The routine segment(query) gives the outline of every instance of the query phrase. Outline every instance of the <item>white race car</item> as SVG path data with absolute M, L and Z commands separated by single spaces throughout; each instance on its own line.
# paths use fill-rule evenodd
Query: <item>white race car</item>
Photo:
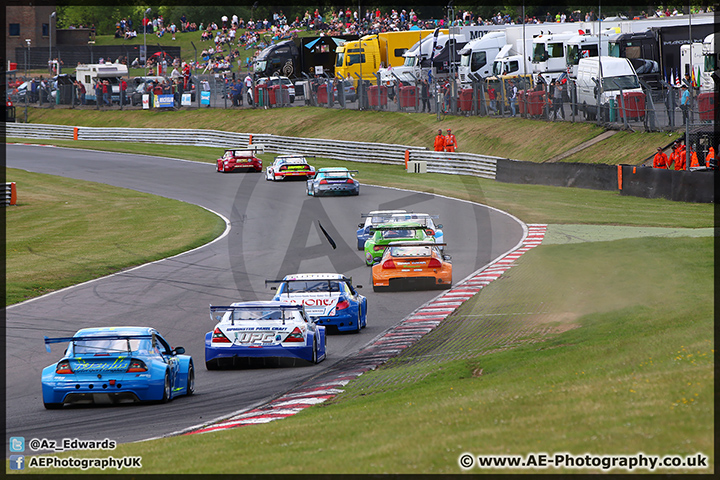
M 306 274 L 287 275 L 282 280 L 266 281 L 266 283 L 280 283 L 273 300 L 287 302 L 304 305 L 307 313 L 318 325 L 330 326 L 335 328 L 339 331 L 351 331 L 359 333 L 361 329 L 366 326 L 367 308 L 367 299 L 355 291 L 362 285 L 353 286 L 351 279 L 340 274 L 334 273 L 316 273 Z
M 308 164 L 306 157 L 299 155 L 281 155 L 276 157 L 272 165 L 268 166 L 266 170 L 266 180 L 270 181 L 281 180 L 286 178 L 301 177 L 305 180 L 314 176 L 315 172 L 315 168 Z
M 440 218 L 436 215 L 430 215 L 426 213 L 397 213 L 392 215 L 391 222 L 397 222 L 416 221 L 427 227 L 426 234 L 429 236 L 433 237 L 438 244 L 446 243 L 445 240 L 443 230 L 443 225 L 432 221 Z M 442 246 L 439 249 L 444 250 Z
M 325 327 L 317 325 L 307 314 L 302 305 L 274 301 L 236 302 L 228 306 L 210 306 L 211 319 L 217 322 L 213 330 L 205 335 L 205 361 L 208 370 L 214 370 L 227 365 L 234 365 L 237 359 L 266 358 L 281 358 L 300 359 L 313 363 L 318 363 L 326 357 Z

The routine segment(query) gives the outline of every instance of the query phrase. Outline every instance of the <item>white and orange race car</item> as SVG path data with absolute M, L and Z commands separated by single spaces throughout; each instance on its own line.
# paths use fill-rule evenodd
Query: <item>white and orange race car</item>
M 438 288 L 443 289 L 449 289 L 452 284 L 452 267 L 450 255 L 446 255 L 439 249 L 446 244 L 417 241 L 409 242 L 392 242 L 386 247 L 380 262 L 372 267 L 373 291 L 398 290 L 422 290 Z
M 301 178 L 304 180 L 311 178 L 315 175 L 315 168 L 308 164 L 306 157 L 299 155 L 281 155 L 276 157 L 272 165 L 268 166 L 266 170 L 266 180 L 271 181 L 283 180 L 287 178 Z

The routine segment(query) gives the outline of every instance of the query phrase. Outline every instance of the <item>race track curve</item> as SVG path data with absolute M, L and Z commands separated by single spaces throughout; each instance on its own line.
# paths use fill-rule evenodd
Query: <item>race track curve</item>
M 232 227 L 228 235 L 218 241 L 184 254 L 77 286 L 11 307 L 6 310 L 6 443 L 9 437 L 105 439 L 127 442 L 155 437 L 215 419 L 274 398 L 348 356 L 438 294 L 434 291 L 373 293 L 369 279 L 370 271 L 356 247 L 355 232 L 361 213 L 380 208 L 399 208 L 439 215 L 448 245 L 447 252 L 453 256 L 454 278 L 457 282 L 514 247 L 523 237 L 524 227 L 516 218 L 488 207 L 429 194 L 362 185 L 359 197 L 315 198 L 306 196 L 304 182 L 266 182 L 260 173 L 216 174 L 214 165 L 156 157 L 26 145 L 6 145 L 8 167 L 119 186 L 200 205 L 229 218 Z M 359 334 L 329 335 L 327 360 L 315 366 L 287 368 L 260 368 L 209 372 L 204 369 L 204 334 L 213 326 L 207 306 L 272 297 L 263 280 L 300 272 L 339 272 L 353 277 L 354 283 L 365 286 L 359 291 L 368 297 L 368 327 Z M 54 411 L 44 410 L 41 393 L 40 370 L 61 358 L 62 348 L 56 347 L 51 354 L 44 351 L 43 336 L 68 336 L 84 326 L 145 325 L 157 328 L 174 346 L 183 345 L 196 364 L 196 396 L 181 397 L 166 405 L 133 405 L 114 407 L 75 407 Z M 318 230 L 318 220 L 338 244 L 334 251 Z M 361 165 L 358 179 L 362 182 L 362 170 L 374 167 Z M 478 181 L 471 177 L 462 178 L 467 183 Z

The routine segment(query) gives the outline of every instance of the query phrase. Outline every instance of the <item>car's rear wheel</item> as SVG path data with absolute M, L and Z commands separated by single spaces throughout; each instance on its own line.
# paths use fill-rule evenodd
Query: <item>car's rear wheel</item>
M 317 338 L 315 335 L 313 338 L 312 363 L 317 365 L 318 361 L 318 353 Z
M 362 328 L 361 313 L 361 306 L 358 306 L 357 326 L 357 327 L 354 333 L 361 333 Z
M 54 410 L 62 408 L 63 404 L 61 403 L 48 403 L 44 402 L 44 408 L 50 410 Z
M 166 370 L 164 381 L 163 392 L 163 396 L 161 400 L 161 403 L 166 403 L 170 401 L 171 397 L 171 389 L 169 373 Z
M 187 395 L 191 395 L 194 393 L 195 389 L 195 384 L 194 386 L 195 381 L 194 366 L 192 362 L 189 365 L 188 371 L 187 386 Z

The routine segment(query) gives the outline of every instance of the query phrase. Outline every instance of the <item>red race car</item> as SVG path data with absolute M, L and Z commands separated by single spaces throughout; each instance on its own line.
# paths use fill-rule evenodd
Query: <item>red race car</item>
M 231 149 L 226 149 L 223 156 L 217 160 L 217 172 L 227 173 L 232 172 L 237 169 L 252 169 L 257 172 L 262 172 L 262 160 L 255 155 L 264 153 L 264 146 L 258 145 L 251 145 L 243 148 Z

